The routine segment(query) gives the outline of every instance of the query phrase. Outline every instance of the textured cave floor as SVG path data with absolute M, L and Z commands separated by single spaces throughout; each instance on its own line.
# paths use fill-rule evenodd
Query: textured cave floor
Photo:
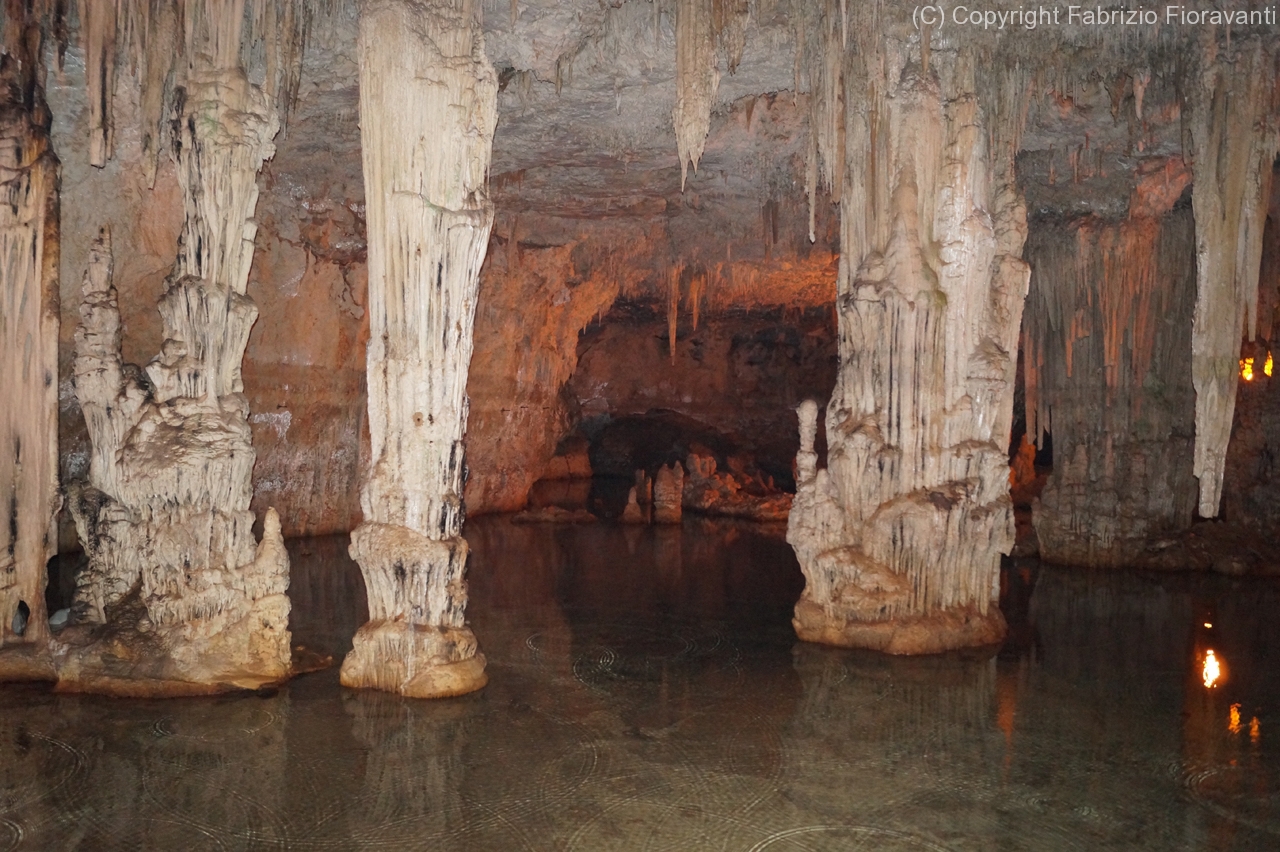
M 11 685 L 0 691 L 0 851 L 9 849 L 848 850 L 1280 849 L 1280 726 L 1280 586 L 1268 579 L 1072 572 L 1019 561 L 1003 575 L 1011 637 L 999 654 L 907 659 L 799 645 L 787 623 L 801 577 L 778 532 L 692 519 L 675 528 L 517 526 L 498 516 L 470 521 L 472 621 L 489 661 L 490 686 L 461 699 L 427 702 L 340 689 L 335 668 L 300 678 L 273 694 L 165 701 L 104 700 Z M 359 574 L 337 537 L 292 542 L 295 641 L 340 655 L 364 612 Z M 1225 664 L 1225 680 L 1211 690 L 1201 683 L 1201 660 L 1210 646 Z

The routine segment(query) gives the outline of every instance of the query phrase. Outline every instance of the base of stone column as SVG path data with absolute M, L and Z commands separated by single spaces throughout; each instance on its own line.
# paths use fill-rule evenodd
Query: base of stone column
M 28 643 L 9 644 L 0 649 L 0 683 L 17 682 L 51 682 L 57 679 L 56 669 L 48 643 Z
M 998 607 L 992 605 L 984 616 L 974 607 L 941 611 L 924 615 L 876 622 L 843 620 L 830 614 L 823 607 L 802 598 L 796 605 L 793 625 L 799 638 L 804 641 L 841 647 L 869 649 L 896 655 L 914 655 L 938 653 L 958 649 L 996 645 L 1004 640 L 1008 625 Z
M 41 648 L 0 650 L 0 681 L 34 680 L 53 681 L 57 692 L 101 694 L 118 697 L 155 698 L 194 696 L 257 690 L 281 684 L 295 674 L 290 662 L 289 601 L 284 595 L 273 595 L 255 602 L 246 616 L 208 637 L 191 636 L 181 627 L 161 631 L 145 624 L 144 610 L 136 595 L 123 602 L 111 624 L 67 627 Z
M 402 621 L 368 622 L 358 630 L 353 640 L 353 649 L 344 659 L 341 670 L 341 684 L 348 687 L 376 689 L 416 698 L 441 698 L 461 695 L 478 690 L 486 685 L 485 658 L 478 650 L 474 635 L 469 628 L 445 628 L 412 624 Z

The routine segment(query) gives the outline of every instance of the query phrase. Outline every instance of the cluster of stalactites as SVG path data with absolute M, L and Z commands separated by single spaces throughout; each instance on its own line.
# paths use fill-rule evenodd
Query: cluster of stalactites
M 878 2 L 851 5 L 847 0 L 823 0 L 816 2 L 793 0 L 790 12 L 796 44 L 795 91 L 809 91 L 809 144 L 806 166 L 806 191 L 809 207 L 809 240 L 815 241 L 817 195 L 821 191 L 831 192 L 832 202 L 840 202 L 845 185 L 846 135 L 867 129 L 860 119 L 878 113 L 886 90 L 882 81 L 894 79 L 886 70 L 893 56 L 885 51 L 881 22 L 884 13 Z M 923 38 L 922 69 L 929 71 L 927 32 Z
M 91 164 L 101 167 L 114 155 L 115 136 L 112 101 L 119 66 L 138 77 L 141 90 L 141 137 L 148 180 L 154 180 L 158 154 L 170 131 L 167 116 L 182 104 L 178 92 L 184 89 L 194 68 L 243 69 L 287 113 L 296 99 L 305 39 L 314 16 L 333 12 L 342 0 L 85 0 L 37 0 L 31 17 L 55 35 L 60 62 L 78 17 L 79 39 L 84 49 L 90 119 L 89 155 Z
M 748 0 L 676 0 L 676 101 L 672 114 L 681 168 L 683 189 L 689 167 L 697 170 L 710 128 L 710 117 L 720 78 L 718 53 L 730 74 L 736 70 L 745 48 L 745 28 L 750 15 Z
M 1196 434 L 1194 471 L 1200 482 L 1199 513 L 1204 517 L 1217 516 L 1238 384 L 1237 366 L 1242 333 L 1252 340 L 1257 330 L 1258 287 L 1263 232 L 1270 195 L 1273 160 L 1280 151 L 1280 86 L 1276 83 L 1280 54 L 1271 40 L 1241 39 L 1222 47 L 1216 41 L 1206 40 L 1193 70 L 1187 96 L 1190 117 L 1186 139 L 1195 174 L 1192 193 L 1196 224 L 1197 296 L 1192 335 L 1192 369 L 1196 395 Z

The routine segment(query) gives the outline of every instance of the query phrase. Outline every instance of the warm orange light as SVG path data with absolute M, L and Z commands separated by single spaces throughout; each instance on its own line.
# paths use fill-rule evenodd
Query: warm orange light
M 1206 688 L 1211 688 L 1215 687 L 1221 675 L 1221 670 L 1219 662 L 1214 651 L 1210 649 L 1207 650 L 1203 664 L 1202 673 L 1203 683 Z
M 1203 625 L 1206 628 L 1212 628 L 1213 626 L 1211 622 L 1204 622 Z
M 1252 717 L 1250 723 L 1250 739 L 1252 743 L 1257 744 L 1260 739 L 1260 723 L 1257 717 Z
M 1229 720 L 1228 729 L 1230 733 L 1235 734 L 1239 733 L 1241 729 L 1240 704 L 1231 704 L 1229 712 Z
M 1244 381 L 1249 382 L 1253 380 L 1254 376 L 1254 359 L 1250 357 L 1240 360 L 1240 373 Z
M 1266 359 L 1264 363 L 1263 372 L 1267 377 L 1271 377 L 1273 374 L 1273 356 L 1271 352 L 1268 352 Z

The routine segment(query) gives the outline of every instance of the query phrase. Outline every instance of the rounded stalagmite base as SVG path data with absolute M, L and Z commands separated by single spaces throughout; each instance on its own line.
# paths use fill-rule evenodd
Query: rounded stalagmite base
M 56 692 L 85 693 L 135 698 L 161 698 L 195 696 L 268 689 L 281 685 L 294 675 L 291 656 L 291 635 L 287 628 L 290 606 L 287 596 L 277 593 L 255 601 L 244 617 L 210 636 L 190 637 L 181 628 L 172 630 L 138 629 L 144 611 L 136 597 L 126 600 L 116 621 L 104 625 L 68 627 L 56 640 Z
M 39 643 L 18 643 L 0 647 L 0 683 L 19 682 L 53 682 L 57 680 L 57 670 L 47 641 Z
M 841 647 L 868 649 L 896 655 L 918 655 L 939 653 L 952 650 L 998 645 L 1006 636 L 1007 624 L 999 608 L 993 604 L 984 615 L 975 607 L 939 611 L 925 615 L 876 622 L 843 620 L 829 614 L 825 609 L 803 598 L 796 606 L 793 625 L 799 638 L 804 641 Z
M 341 669 L 341 684 L 346 687 L 376 689 L 416 698 L 441 698 L 463 695 L 483 688 L 487 683 L 484 656 L 477 650 L 474 636 L 468 628 L 441 628 L 411 624 L 401 621 L 368 622 L 358 630 L 353 640 L 353 649 L 344 659 Z

